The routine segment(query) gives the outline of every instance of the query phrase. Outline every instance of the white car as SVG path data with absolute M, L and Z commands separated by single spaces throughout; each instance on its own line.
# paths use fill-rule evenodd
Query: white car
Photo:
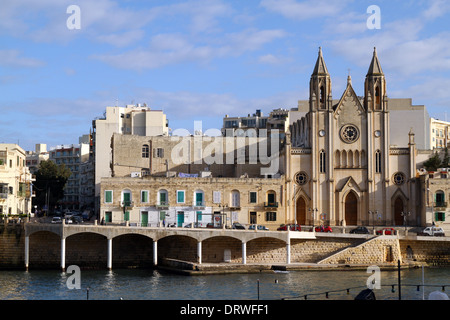
M 61 217 L 53 217 L 51 221 L 51 223 L 55 224 L 60 223 L 62 223 L 62 221 Z
M 423 235 L 436 236 L 445 236 L 444 230 L 440 227 L 426 227 L 422 232 Z

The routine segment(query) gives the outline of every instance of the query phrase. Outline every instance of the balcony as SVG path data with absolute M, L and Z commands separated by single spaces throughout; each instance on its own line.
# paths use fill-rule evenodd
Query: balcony
M 120 204 L 121 207 L 132 207 L 134 206 L 134 202 L 129 200 L 124 200 L 126 201 L 121 201 Z
M 441 201 L 437 201 L 439 202 L 434 202 L 434 207 L 437 208 L 442 208 L 447 207 L 447 202 Z
M 205 205 L 203 201 L 195 201 L 193 205 L 194 210 L 203 210 L 205 209 Z
M 156 203 L 156 208 L 160 210 L 168 210 L 169 208 L 169 202 L 165 201 L 165 202 L 163 201 L 161 202 L 157 204 Z
M 278 202 L 264 202 L 264 207 L 267 208 L 278 208 Z

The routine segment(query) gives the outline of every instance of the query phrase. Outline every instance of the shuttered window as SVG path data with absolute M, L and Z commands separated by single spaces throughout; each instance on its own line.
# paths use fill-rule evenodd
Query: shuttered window
M 112 203 L 113 201 L 112 202 L 113 195 L 113 191 L 111 190 L 106 190 L 105 193 L 105 203 Z

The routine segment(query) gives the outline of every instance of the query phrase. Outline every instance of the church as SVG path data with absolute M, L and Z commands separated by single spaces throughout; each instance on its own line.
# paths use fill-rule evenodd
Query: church
M 412 129 L 408 134 L 407 146 L 392 145 L 389 128 L 390 115 L 387 94 L 386 80 L 375 48 L 365 79 L 364 96 L 360 98 L 353 89 L 351 77 L 349 75 L 346 88 L 338 100 L 332 98 L 332 83 L 321 48 L 310 80 L 309 109 L 305 115 L 291 124 L 287 130 L 284 155 L 286 182 L 287 221 L 293 221 L 302 225 L 354 226 L 359 225 L 373 226 L 390 225 L 394 226 L 413 225 L 420 225 L 420 187 L 416 180 L 416 146 Z

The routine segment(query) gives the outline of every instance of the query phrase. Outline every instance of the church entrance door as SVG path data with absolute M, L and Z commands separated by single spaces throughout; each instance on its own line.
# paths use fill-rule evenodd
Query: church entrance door
M 403 213 L 404 207 L 403 200 L 399 197 L 395 199 L 394 206 L 394 221 L 395 225 L 402 225 L 403 223 L 403 218 L 401 215 L 402 211 Z
M 296 218 L 297 224 L 303 225 L 306 224 L 306 203 L 303 197 L 299 197 L 297 200 L 296 205 Z
M 349 192 L 346 197 L 345 200 L 345 219 L 346 225 L 357 225 L 357 221 L 358 203 L 357 198 L 354 192 Z

